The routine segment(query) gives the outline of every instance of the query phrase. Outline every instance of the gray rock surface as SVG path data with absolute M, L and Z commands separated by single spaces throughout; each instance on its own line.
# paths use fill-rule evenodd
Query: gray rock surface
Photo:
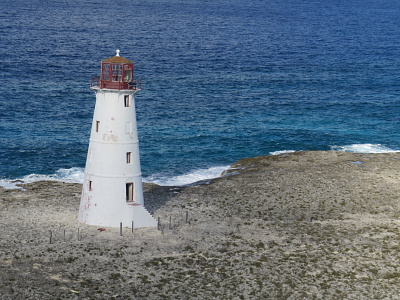
M 76 221 L 79 205 L 81 185 L 55 182 L 40 182 L 22 185 L 25 190 L 0 189 L 0 299 L 399 299 L 400 281 L 400 153 L 360 154 L 329 151 L 325 152 L 302 152 L 244 159 L 234 164 L 224 177 L 185 187 L 163 187 L 145 183 L 145 206 L 161 223 L 161 228 L 131 229 L 127 223 L 121 237 L 119 228 L 108 228 L 100 233 L 97 226 L 87 226 Z

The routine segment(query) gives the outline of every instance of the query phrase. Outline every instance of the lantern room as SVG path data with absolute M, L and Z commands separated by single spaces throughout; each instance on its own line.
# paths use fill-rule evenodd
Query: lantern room
M 109 58 L 105 60 L 101 61 L 101 71 L 100 76 L 96 78 L 92 78 L 91 83 L 91 87 L 103 89 L 128 90 L 140 90 L 141 86 L 140 82 L 134 81 L 134 63 L 131 61 L 120 56 L 119 54 L 119 50 L 116 51 L 116 56 Z

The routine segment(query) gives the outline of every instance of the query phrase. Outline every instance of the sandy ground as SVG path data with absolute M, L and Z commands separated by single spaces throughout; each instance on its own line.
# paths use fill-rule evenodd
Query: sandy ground
M 357 154 L 329 151 L 325 152 L 303 152 L 245 159 L 234 164 L 227 176 L 197 185 L 182 187 L 162 187 L 154 185 L 145 185 L 146 208 L 163 223 L 161 230 L 154 228 L 136 229 L 124 228 L 121 237 L 119 228 L 108 228 L 101 233 L 96 226 L 88 226 L 77 222 L 81 186 L 77 184 L 42 182 L 22 185 L 25 190 L 12 190 L 0 189 L 0 299 L 400 299 L 400 153 L 380 154 Z

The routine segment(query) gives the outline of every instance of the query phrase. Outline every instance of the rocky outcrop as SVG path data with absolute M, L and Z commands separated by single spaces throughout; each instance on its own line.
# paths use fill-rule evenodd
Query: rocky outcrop
M 145 206 L 160 222 L 159 228 L 123 229 L 122 236 L 119 228 L 108 228 L 104 231 L 76 222 L 81 186 L 77 184 L 42 182 L 22 185 L 26 191 L 0 189 L 0 288 L 2 299 L 163 299 L 396 299 L 400 282 L 399 258 L 400 224 L 400 154 L 359 154 L 329 151 L 325 152 L 300 152 L 239 160 L 223 177 L 196 185 L 181 187 L 164 187 L 144 184 Z

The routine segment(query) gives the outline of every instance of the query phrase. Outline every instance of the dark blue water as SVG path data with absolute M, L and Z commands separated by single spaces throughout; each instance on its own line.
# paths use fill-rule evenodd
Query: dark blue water
M 95 95 L 89 89 L 89 78 L 99 74 L 100 61 L 115 55 L 115 49 L 121 49 L 121 55 L 135 62 L 135 77 L 143 79 L 143 90 L 137 94 L 137 114 L 143 176 L 151 181 L 210 171 L 212 167 L 226 166 L 241 158 L 288 150 L 309 150 L 390 151 L 400 149 L 400 13 L 400 2 L 387 0 L 377 1 L 253 0 L 187 1 L 171 0 L 123 1 L 21 0 L 17 1 L 3 0 L 0 11 L 0 179 L 12 179 L 34 174 L 64 176 L 79 176 L 85 163 Z

